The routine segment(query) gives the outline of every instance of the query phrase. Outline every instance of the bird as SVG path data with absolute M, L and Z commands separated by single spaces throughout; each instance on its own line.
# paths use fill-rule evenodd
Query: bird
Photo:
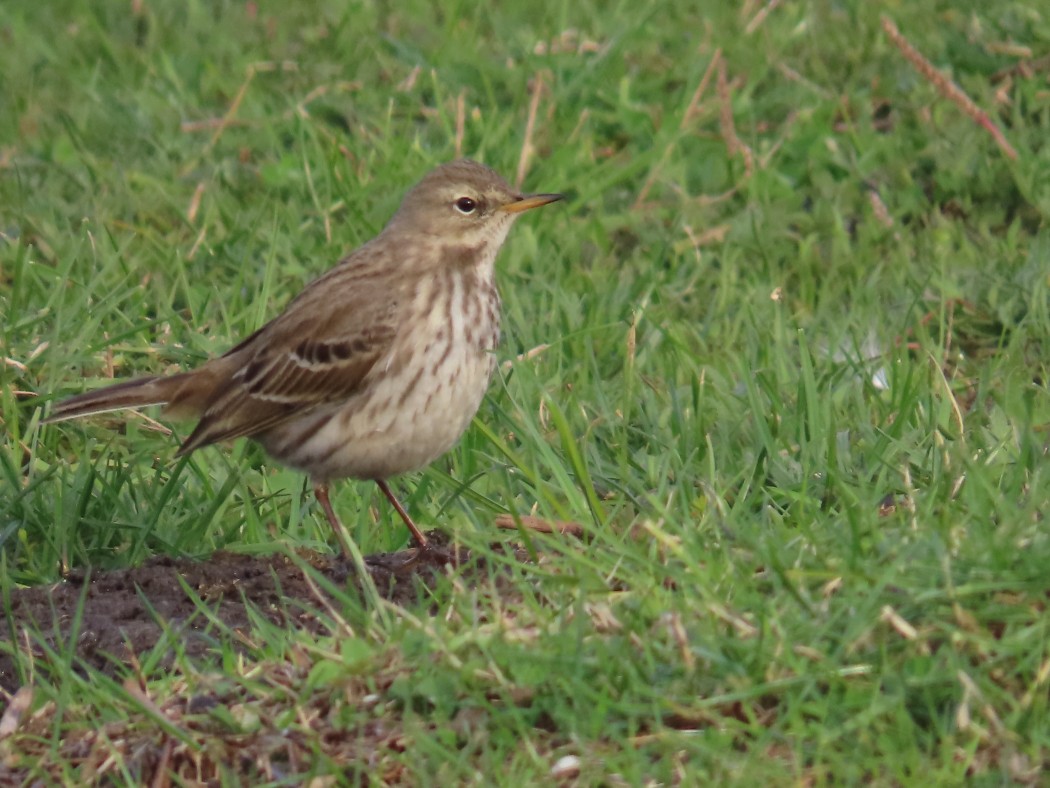
M 190 370 L 166 376 L 140 377 L 76 395 L 55 404 L 44 424 L 100 413 L 161 404 L 166 418 L 197 418 L 197 424 L 175 453 L 178 458 L 210 444 L 246 437 L 259 443 L 274 461 L 305 473 L 344 554 L 350 556 L 348 538 L 330 502 L 329 483 L 346 478 L 374 481 L 410 531 L 420 554 L 428 548 L 428 540 L 388 485 L 390 478 L 423 468 L 453 448 L 477 413 L 496 364 L 495 353 L 500 337 L 500 299 L 495 280 L 495 260 L 514 221 L 525 212 L 564 199 L 557 193 L 522 194 L 488 166 L 461 158 L 434 168 L 405 194 L 399 208 L 380 233 L 310 283 L 276 317 L 222 355 Z

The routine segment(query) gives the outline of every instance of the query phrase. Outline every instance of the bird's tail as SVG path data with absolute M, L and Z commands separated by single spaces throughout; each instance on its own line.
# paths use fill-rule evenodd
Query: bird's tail
M 43 423 L 54 423 L 93 414 L 152 405 L 167 405 L 177 398 L 190 373 L 182 373 L 167 377 L 144 377 L 123 382 L 100 389 L 83 393 L 64 400 L 56 404 Z

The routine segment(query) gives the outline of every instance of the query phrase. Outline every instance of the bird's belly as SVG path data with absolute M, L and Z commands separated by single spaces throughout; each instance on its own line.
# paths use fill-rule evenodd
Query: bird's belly
M 494 355 L 475 346 L 461 345 L 446 352 L 420 353 L 395 374 L 381 376 L 361 393 L 342 404 L 281 426 L 258 438 L 277 460 L 306 472 L 317 481 L 345 478 L 383 479 L 423 467 L 447 452 L 460 438 L 480 406 L 494 366 Z

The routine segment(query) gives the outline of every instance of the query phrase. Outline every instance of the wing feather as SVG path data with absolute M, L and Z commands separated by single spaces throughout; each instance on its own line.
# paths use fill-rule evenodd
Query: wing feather
M 397 328 L 398 302 L 396 291 L 386 287 L 383 298 L 377 298 L 374 275 L 361 288 L 353 288 L 353 269 L 338 268 L 312 283 L 281 315 L 218 360 L 232 370 L 223 383 L 216 386 L 196 428 L 179 449 L 181 455 L 210 443 L 259 434 L 306 413 L 322 405 L 347 399 L 359 391 L 380 358 L 388 354 Z M 336 274 L 344 271 L 346 281 L 340 281 Z

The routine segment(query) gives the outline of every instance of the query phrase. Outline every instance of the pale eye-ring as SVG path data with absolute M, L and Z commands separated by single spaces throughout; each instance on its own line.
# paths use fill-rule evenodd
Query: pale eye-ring
M 477 210 L 477 203 L 474 199 L 464 196 L 457 199 L 454 204 L 456 210 L 465 215 L 471 215 Z

